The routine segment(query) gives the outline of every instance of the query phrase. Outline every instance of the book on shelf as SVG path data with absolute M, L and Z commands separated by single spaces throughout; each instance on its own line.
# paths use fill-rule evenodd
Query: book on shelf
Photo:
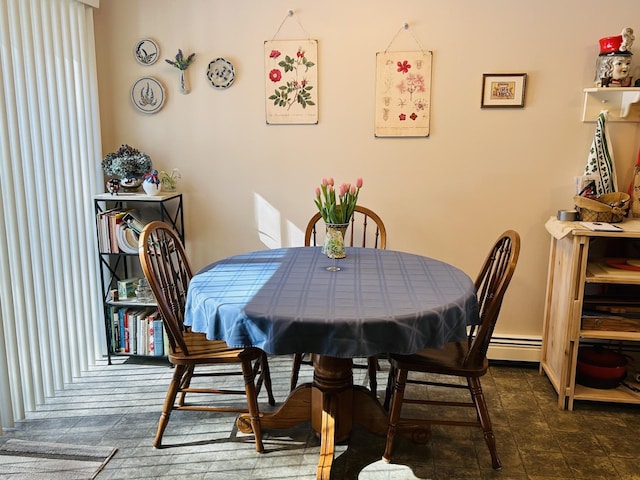
M 114 208 L 97 213 L 98 239 L 99 252 L 104 253 L 120 253 L 121 250 L 118 239 L 118 232 L 124 216 L 131 211 L 130 209 Z
M 149 336 L 148 340 L 149 344 L 149 354 L 155 356 L 160 356 L 164 355 L 163 326 L 161 319 L 159 318 L 158 311 L 156 310 L 150 314 L 148 318 L 149 330 Z
M 136 314 L 137 335 L 136 338 L 136 354 L 141 355 L 147 355 L 146 342 L 147 331 L 146 330 L 146 310 L 142 310 Z
M 162 356 L 169 350 L 165 346 L 165 338 L 166 334 L 160 317 L 156 307 L 118 307 L 112 306 L 109 312 L 113 320 L 111 328 L 112 352 L 133 355 Z
M 110 317 L 112 321 L 111 328 L 111 344 L 113 352 L 120 352 L 120 338 L 119 315 L 119 308 L 115 307 L 110 307 Z
M 120 211 L 120 209 L 112 209 L 97 213 L 98 241 L 99 251 L 103 253 L 111 253 L 111 245 L 109 227 L 110 220 L 109 219 L 110 215 L 117 211 Z
M 146 223 L 142 220 L 140 216 L 135 214 L 136 213 L 129 211 L 122 217 L 122 221 L 131 229 L 138 235 L 140 235 Z
M 118 324 L 119 338 L 119 345 L 117 351 L 122 353 L 126 352 L 125 345 L 126 347 L 126 338 L 125 317 L 125 313 L 126 309 L 120 308 L 118 311 L 118 318 L 119 326 Z
M 164 324 L 161 320 L 162 326 L 162 331 L 163 347 L 163 351 L 165 355 L 168 355 L 170 351 L 170 345 L 168 336 L 165 329 Z M 161 316 L 159 318 L 161 319 Z

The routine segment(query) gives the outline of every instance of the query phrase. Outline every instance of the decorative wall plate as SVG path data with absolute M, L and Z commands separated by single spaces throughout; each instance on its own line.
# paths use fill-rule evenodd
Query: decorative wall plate
M 162 108 L 165 100 L 165 92 L 161 83 L 156 79 L 152 77 L 142 77 L 133 84 L 131 91 L 131 100 L 134 106 L 141 112 L 150 114 L 155 113 Z
M 235 76 L 235 71 L 233 65 L 227 60 L 223 58 L 217 58 L 209 63 L 207 71 L 207 77 L 214 88 L 223 89 L 228 88 L 233 83 Z
M 158 59 L 160 53 L 159 48 L 155 41 L 151 39 L 143 39 L 137 43 L 134 49 L 134 55 L 139 64 L 146 65 L 151 65 L 155 63 Z

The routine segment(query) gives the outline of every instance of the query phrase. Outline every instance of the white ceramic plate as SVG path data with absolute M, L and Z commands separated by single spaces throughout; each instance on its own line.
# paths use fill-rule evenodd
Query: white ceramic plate
M 142 77 L 133 84 L 131 91 L 131 100 L 134 106 L 141 112 L 150 114 L 158 112 L 163 107 L 165 100 L 165 92 L 161 83 L 153 77 Z
M 207 77 L 214 88 L 223 89 L 228 88 L 233 83 L 235 76 L 235 70 L 232 64 L 227 60 L 223 58 L 217 58 L 209 63 L 207 71 Z
M 151 39 L 143 39 L 137 43 L 134 49 L 134 55 L 139 64 L 146 65 L 151 65 L 155 63 L 158 59 L 160 53 L 159 48 L 155 41 Z

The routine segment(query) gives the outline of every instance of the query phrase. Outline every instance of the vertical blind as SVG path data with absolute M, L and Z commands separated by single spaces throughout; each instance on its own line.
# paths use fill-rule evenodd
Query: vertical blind
M 1 0 L 0 5 L 0 359 L 0 425 L 6 428 L 62 389 L 105 352 L 104 325 L 99 289 L 92 196 L 101 180 L 100 165 L 100 134 L 92 7 L 78 0 Z

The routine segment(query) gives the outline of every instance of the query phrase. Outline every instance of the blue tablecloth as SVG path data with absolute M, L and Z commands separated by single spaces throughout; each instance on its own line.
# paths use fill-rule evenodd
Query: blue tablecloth
M 186 306 L 185 323 L 198 332 L 205 332 L 209 339 L 224 340 L 232 347 L 256 346 L 271 354 L 315 353 L 338 357 L 357 357 L 389 352 L 408 354 L 427 347 L 440 347 L 448 341 L 460 341 L 466 338 L 466 326 L 478 322 L 478 305 L 472 280 L 461 270 L 438 260 L 402 252 L 367 248 L 347 248 L 347 258 L 338 260 L 341 271 L 333 272 L 325 270 L 333 261 L 322 254 L 320 247 L 297 247 L 252 252 L 227 258 L 207 266 L 194 276 L 189 286 Z

